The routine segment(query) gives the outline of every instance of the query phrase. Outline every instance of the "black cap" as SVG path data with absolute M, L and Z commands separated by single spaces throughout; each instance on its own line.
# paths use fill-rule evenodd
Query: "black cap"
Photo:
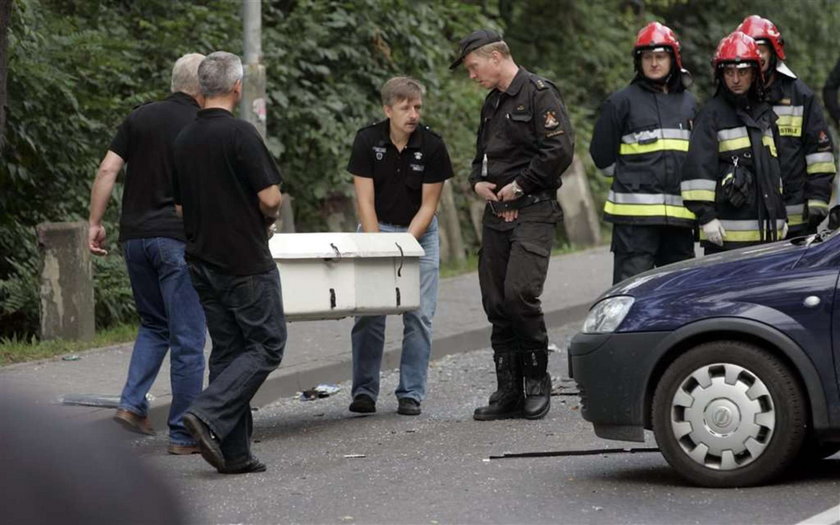
M 459 54 L 457 59 L 450 65 L 450 69 L 454 69 L 460 65 L 468 54 L 485 45 L 497 42 L 502 41 L 501 35 L 493 30 L 482 29 L 474 32 L 462 39 L 459 44 Z

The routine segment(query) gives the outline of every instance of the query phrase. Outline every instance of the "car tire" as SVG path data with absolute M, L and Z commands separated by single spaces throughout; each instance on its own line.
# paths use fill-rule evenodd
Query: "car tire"
M 659 448 L 670 465 L 687 480 L 698 485 L 710 487 L 730 487 L 755 485 L 768 482 L 783 471 L 797 458 L 807 434 L 808 415 L 805 396 L 798 380 L 780 359 L 754 345 L 737 341 L 717 341 L 699 345 L 677 358 L 665 371 L 656 387 L 652 403 L 652 426 Z

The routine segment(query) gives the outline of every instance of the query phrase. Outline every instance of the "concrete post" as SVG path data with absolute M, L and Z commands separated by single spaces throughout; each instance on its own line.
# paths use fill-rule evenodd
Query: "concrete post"
M 583 164 L 576 155 L 573 162 L 562 176 L 563 184 L 556 194 L 564 213 L 564 225 L 569 242 L 577 246 L 592 246 L 600 244 L 601 240 L 600 224 L 594 202 L 592 198 Z
M 87 248 L 87 238 L 88 226 L 86 222 L 79 221 L 70 223 L 40 223 L 36 228 L 39 246 L 42 254 L 42 264 L 40 294 L 40 330 L 42 339 L 91 340 L 95 331 L 94 287 L 90 254 Z

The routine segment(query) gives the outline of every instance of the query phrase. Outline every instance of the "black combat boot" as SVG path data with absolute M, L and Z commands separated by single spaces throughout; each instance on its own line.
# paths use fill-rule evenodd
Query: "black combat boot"
M 523 414 L 526 419 L 539 419 L 544 417 L 550 409 L 550 398 L 552 386 L 550 374 L 547 374 L 548 350 L 532 350 L 521 354 L 522 364 L 522 371 L 525 381 L 525 399 L 523 409 Z
M 474 419 L 482 421 L 504 419 L 518 417 L 522 415 L 523 394 L 520 363 L 517 354 L 512 352 L 494 354 L 498 386 L 498 390 L 492 395 L 488 406 L 477 408 L 474 412 Z

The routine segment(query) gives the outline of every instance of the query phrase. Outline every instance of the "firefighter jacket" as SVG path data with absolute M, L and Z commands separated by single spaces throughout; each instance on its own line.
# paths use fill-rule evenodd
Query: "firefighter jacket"
M 775 115 L 768 103 L 756 103 L 750 110 L 734 107 L 722 94 L 723 87 L 700 111 L 693 130 L 682 176 L 681 191 L 686 206 L 695 214 L 701 226 L 715 219 L 720 220 L 726 233 L 722 249 L 731 249 L 779 239 L 785 220 L 781 175 L 777 157 Z M 708 245 L 701 228 L 701 243 Z
M 574 135 L 566 110 L 558 90 L 550 81 L 520 68 L 505 92 L 492 89 L 487 96 L 481 110 L 481 120 L 478 131 L 476 153 L 469 178 L 470 185 L 474 187 L 477 182 L 486 181 L 496 184 L 496 192 L 515 180 L 526 195 L 555 190 L 561 186 L 560 176 L 572 162 L 574 150 Z
M 832 183 L 836 170 L 831 138 L 819 104 L 813 93 L 801 80 L 777 72 L 775 81 L 768 90 L 768 100 L 778 118 L 776 122 L 779 134 L 777 145 L 783 183 L 784 197 L 790 231 L 794 234 L 805 233 L 808 221 L 803 214 L 806 209 L 823 208 L 827 214 L 832 188 Z
M 644 79 L 637 78 L 629 85 L 610 96 L 603 105 L 594 129 L 590 152 L 595 165 L 613 181 L 604 208 L 605 220 L 613 223 L 647 225 L 662 225 L 694 227 L 695 217 L 684 205 L 680 192 L 681 170 L 688 149 L 691 126 L 697 110 L 695 97 L 679 85 L 678 90 L 667 93 L 657 89 Z

